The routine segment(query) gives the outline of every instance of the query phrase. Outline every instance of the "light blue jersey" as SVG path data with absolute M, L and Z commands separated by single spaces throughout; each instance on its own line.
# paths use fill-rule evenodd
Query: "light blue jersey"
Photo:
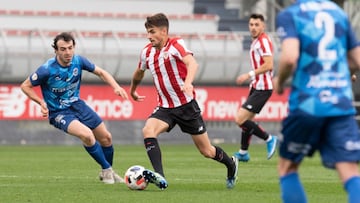
M 79 100 L 79 94 L 82 70 L 86 70 L 90 72 L 93 72 L 95 68 L 94 64 L 84 57 L 78 55 L 74 55 L 70 66 L 66 67 L 62 67 L 57 61 L 55 57 L 50 59 L 36 70 L 37 71 L 30 76 L 30 80 L 33 86 L 37 86 L 40 85 L 42 92 L 43 97 L 47 104 L 47 106 L 50 112 L 66 109 L 71 106 L 72 103 Z
M 351 115 L 356 113 L 352 103 L 353 98 L 352 93 L 351 79 L 347 59 L 347 51 L 358 45 L 350 23 L 345 13 L 333 2 L 326 0 L 309 1 L 307 0 L 297 0 L 294 4 L 278 14 L 276 21 L 277 32 L 282 40 L 289 38 L 297 38 L 300 42 L 300 55 L 295 72 L 293 75 L 292 86 L 289 101 L 289 105 L 290 111 L 300 110 L 319 117 L 328 116 Z

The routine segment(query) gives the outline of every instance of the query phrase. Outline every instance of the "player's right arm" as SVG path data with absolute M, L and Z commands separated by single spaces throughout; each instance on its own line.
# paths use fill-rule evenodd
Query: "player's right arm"
M 273 80 L 274 82 L 274 89 L 278 94 L 282 94 L 284 90 L 284 85 L 287 79 L 291 76 L 294 71 L 296 67 L 299 56 L 300 43 L 298 39 L 294 38 L 286 38 L 288 39 L 283 40 L 281 46 L 281 51 L 279 59 L 278 70 L 277 76 L 275 76 Z
M 43 117 L 47 117 L 48 115 L 48 110 L 47 106 L 45 102 L 42 98 L 38 96 L 38 94 L 34 91 L 33 86 L 31 83 L 30 78 L 27 78 L 20 86 L 22 91 L 33 101 L 37 103 L 41 106 L 41 112 Z
M 137 68 L 134 73 L 131 81 L 130 94 L 132 98 L 136 101 L 143 101 L 145 98 L 145 96 L 140 96 L 136 91 L 137 87 L 141 82 L 144 76 L 144 73 L 145 71 L 139 68 Z

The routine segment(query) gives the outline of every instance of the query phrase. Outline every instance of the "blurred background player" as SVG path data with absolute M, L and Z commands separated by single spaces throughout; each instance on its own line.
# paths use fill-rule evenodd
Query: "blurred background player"
M 148 181 L 155 184 L 161 189 L 165 189 L 168 185 L 164 175 L 161 152 L 157 138 L 160 133 L 169 132 L 177 123 L 182 131 L 191 135 L 194 143 L 202 155 L 222 163 L 227 166 L 227 179 L 226 184 L 228 188 L 233 188 L 236 181 L 238 162 L 235 157 L 229 157 L 220 147 L 214 146 L 210 143 L 204 122 L 202 118 L 200 109 L 195 99 L 195 92 L 192 84 L 197 71 L 198 65 L 191 51 L 187 49 L 183 40 L 177 37 L 173 38 L 169 38 L 168 34 L 169 24 L 168 19 L 163 13 L 159 13 L 146 18 L 145 26 L 147 33 L 147 37 L 150 41 L 141 52 L 139 65 L 135 71 L 132 80 L 130 94 L 135 101 L 144 101 L 145 97 L 138 94 L 136 90 L 144 76 L 145 69 L 149 69 L 153 77 L 158 94 L 158 105 L 147 120 L 143 129 L 144 143 L 148 156 L 155 171 L 145 170 L 144 175 Z
M 102 170 L 99 177 L 104 183 L 111 184 L 118 182 L 123 182 L 123 179 L 116 174 L 112 169 L 114 149 L 112 143 L 112 135 L 107 129 L 101 118 L 79 97 L 82 71 L 86 70 L 96 75 L 111 86 L 115 94 L 120 96 L 125 99 L 128 98 L 127 93 L 119 85 L 111 75 L 103 69 L 95 65 L 83 56 L 75 55 L 75 40 L 71 34 L 64 32 L 55 37 L 52 46 L 55 52 L 55 57 L 50 59 L 42 65 L 21 84 L 22 91 L 32 100 L 41 106 L 41 112 L 44 117 L 48 117 L 50 124 L 63 131 L 80 139 L 86 150 L 97 163 L 101 166 Z M 33 86 L 40 86 L 41 88 L 43 99 L 34 91 Z
M 292 75 L 291 90 L 289 98 L 289 114 L 283 122 L 282 130 L 283 138 L 280 143 L 279 154 L 278 171 L 280 180 L 281 198 L 284 203 L 304 203 L 308 201 L 298 174 L 299 167 L 304 157 L 313 155 L 315 151 L 319 150 L 323 165 L 328 168 L 335 169 L 348 195 L 348 203 L 360 203 L 360 181 L 358 165 L 360 158 L 360 139 L 359 130 L 354 115 L 351 75 L 360 69 L 360 48 L 354 34 L 347 16 L 342 9 L 332 2 L 327 0 L 299 0 L 278 14 L 276 21 L 278 33 L 282 41 L 278 75 L 274 80 L 274 86 L 277 93 L 283 93 L 283 87 L 286 79 Z M 348 59 L 351 65 L 349 69 Z
M 253 121 L 255 115 L 259 113 L 272 94 L 273 84 L 272 86 L 273 52 L 272 43 L 265 31 L 264 17 L 260 14 L 251 14 L 249 20 L 249 29 L 252 39 L 252 43 L 250 49 L 250 56 L 252 69 L 249 73 L 242 74 L 237 78 L 236 82 L 239 86 L 246 81 L 251 79 L 249 95 L 247 99 L 235 116 L 235 120 L 237 124 L 242 130 L 240 147 L 239 151 L 234 153 L 238 160 L 245 162 L 249 161 L 250 157 L 248 150 L 252 135 L 255 135 L 266 142 L 267 146 L 267 159 L 270 159 L 273 155 L 276 149 L 277 138 L 264 131 L 258 124 Z

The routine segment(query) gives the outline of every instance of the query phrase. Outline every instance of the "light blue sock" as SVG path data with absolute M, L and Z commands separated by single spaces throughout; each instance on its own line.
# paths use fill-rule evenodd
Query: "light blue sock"
M 102 149 L 106 159 L 108 163 L 112 166 L 113 164 L 113 160 L 114 150 L 113 145 L 106 147 L 102 146 Z
M 100 145 L 97 141 L 96 141 L 94 145 L 89 147 L 85 146 L 84 147 L 86 150 L 97 163 L 101 165 L 102 169 L 106 169 L 111 167 L 111 166 L 107 161 Z
M 348 202 L 351 203 L 359 203 L 360 201 L 360 178 L 359 176 L 355 176 L 349 179 L 345 182 L 344 187 L 348 194 Z
M 290 173 L 280 178 L 280 182 L 281 196 L 283 203 L 306 203 L 307 201 L 306 195 L 303 187 L 301 183 L 299 178 L 298 173 Z

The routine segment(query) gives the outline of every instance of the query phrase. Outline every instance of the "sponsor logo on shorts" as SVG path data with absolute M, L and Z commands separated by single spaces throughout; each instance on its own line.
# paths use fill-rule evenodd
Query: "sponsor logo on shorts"
M 350 151 L 360 150 L 360 141 L 347 141 L 345 144 L 345 148 Z

